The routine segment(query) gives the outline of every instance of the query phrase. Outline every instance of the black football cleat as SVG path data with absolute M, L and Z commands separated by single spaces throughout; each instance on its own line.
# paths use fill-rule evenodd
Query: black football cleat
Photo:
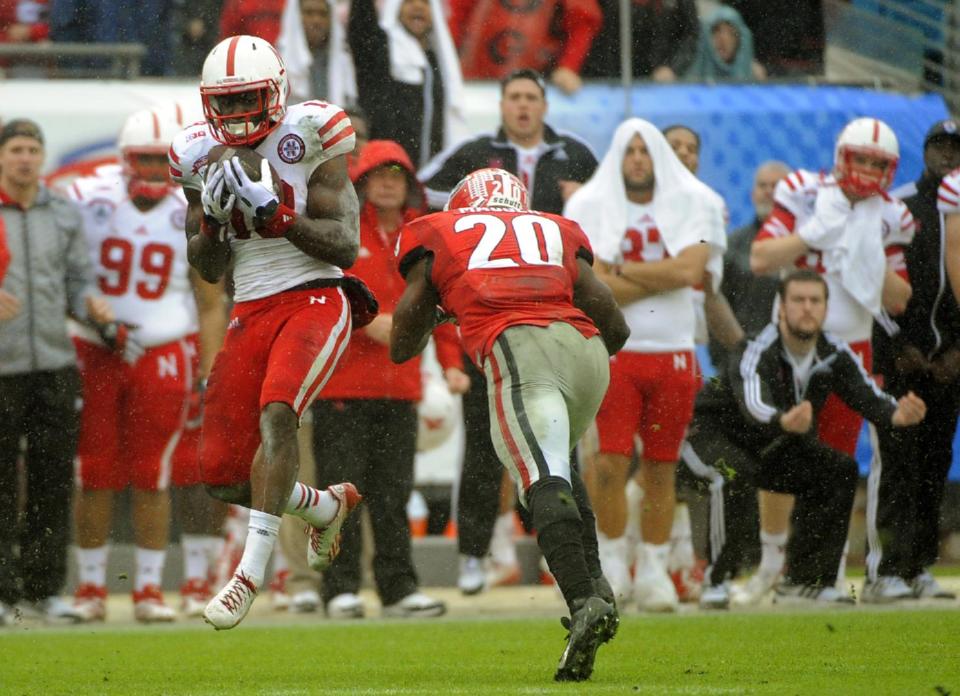
M 615 636 L 619 622 L 619 617 L 614 606 L 599 597 L 591 597 L 584 599 L 575 600 L 572 605 L 572 616 L 568 620 L 565 616 L 560 622 L 568 629 L 567 645 L 562 655 L 554 679 L 558 681 L 584 681 L 591 676 L 597 650 L 601 644 L 609 641 Z

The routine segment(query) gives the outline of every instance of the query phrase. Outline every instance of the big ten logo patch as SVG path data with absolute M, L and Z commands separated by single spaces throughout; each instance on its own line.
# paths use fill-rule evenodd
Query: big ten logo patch
M 110 222 L 112 216 L 115 210 L 115 206 L 113 202 L 105 199 L 95 199 L 89 203 L 89 207 L 93 221 L 97 225 L 104 225 Z
M 305 145 L 303 139 L 297 135 L 292 133 L 284 136 L 279 142 L 277 148 L 279 158 L 290 165 L 298 162 L 303 159 L 305 152 Z
M 170 222 L 171 226 L 176 230 L 181 231 L 185 229 L 186 217 L 186 208 L 178 208 L 171 213 Z

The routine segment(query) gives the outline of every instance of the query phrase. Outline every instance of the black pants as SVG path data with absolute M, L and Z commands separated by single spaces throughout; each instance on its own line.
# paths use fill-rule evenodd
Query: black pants
M 720 431 L 699 424 L 687 440 L 691 448 L 684 453 L 702 467 L 704 483 L 711 487 L 711 505 L 709 545 L 711 563 L 706 581 L 712 585 L 736 576 L 745 545 L 752 543 L 742 510 L 756 510 L 756 489 L 760 489 L 793 494 L 796 498 L 793 518 L 794 528 L 786 550 L 787 581 L 799 584 L 834 585 L 840 560 L 846 540 L 858 474 L 857 466 L 853 459 L 807 436 L 783 436 L 760 452 L 749 450 Z
M 70 515 L 73 487 L 73 475 L 79 425 L 80 380 L 76 368 L 71 368 L 0 377 L 0 602 L 13 603 L 22 599 L 34 602 L 60 593 L 66 578 L 67 549 L 70 538 Z M 26 496 L 23 519 L 19 518 L 19 485 L 17 463 L 22 439 L 25 439 Z
M 459 553 L 482 558 L 487 554 L 499 508 L 499 497 L 503 468 L 493 446 L 490 433 L 489 409 L 485 376 L 473 364 L 468 357 L 464 356 L 465 370 L 471 379 L 471 389 L 462 397 L 465 431 L 465 449 L 457 502 L 457 518 L 459 541 Z
M 417 428 L 416 406 L 414 402 L 391 400 L 349 400 L 345 401 L 317 401 L 313 407 L 314 422 L 313 440 L 319 488 L 343 481 L 351 481 L 356 485 L 370 514 L 375 548 L 373 563 L 374 578 L 379 596 L 384 605 L 394 604 L 418 589 L 418 581 L 412 560 L 410 533 L 406 508 L 413 486 Z M 361 583 L 361 515 L 354 513 L 343 525 L 340 553 L 323 577 L 323 598 L 325 603 L 341 593 L 357 593 Z
M 936 563 L 939 553 L 939 530 L 945 483 L 952 460 L 952 446 L 960 410 L 960 384 L 942 385 L 925 376 L 906 378 L 896 374 L 888 380 L 887 390 L 898 398 L 911 389 L 926 402 L 928 411 L 924 421 L 910 428 L 877 430 L 878 447 L 874 444 L 879 456 L 874 457 L 868 482 L 868 546 L 867 569 L 868 579 L 892 575 L 910 579 Z

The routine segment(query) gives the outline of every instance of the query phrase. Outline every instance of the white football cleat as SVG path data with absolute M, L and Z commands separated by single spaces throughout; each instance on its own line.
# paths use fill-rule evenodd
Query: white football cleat
M 346 619 L 363 618 L 365 614 L 365 608 L 362 599 L 357 595 L 353 593 L 342 593 L 332 598 L 326 605 L 325 609 L 328 617 L 332 619 Z
M 217 630 L 226 630 L 234 627 L 242 621 L 249 611 L 258 593 L 258 589 L 254 584 L 242 571 L 238 569 L 222 590 L 209 602 L 203 613 L 204 620 Z
M 202 616 L 204 608 L 209 601 L 212 594 L 210 588 L 209 583 L 205 580 L 197 578 L 191 578 L 184 583 L 180 589 L 181 600 L 180 611 L 185 617 L 196 618 Z
M 925 570 L 910 581 L 909 585 L 915 597 L 921 599 L 927 599 L 931 598 L 942 599 L 955 599 L 957 594 L 942 587 L 939 583 L 929 571 Z
M 106 616 L 106 600 L 108 595 L 106 587 L 92 584 L 81 584 L 75 592 L 73 603 L 68 612 L 70 619 L 79 623 L 99 621 L 104 621 Z
M 699 597 L 699 607 L 703 609 L 724 610 L 729 608 L 730 602 L 730 589 L 728 581 L 716 585 L 704 587 Z
M 339 508 L 333 519 L 324 526 L 319 528 L 308 524 L 307 562 L 313 570 L 321 572 L 327 569 L 339 553 L 340 536 L 342 525 L 349 514 L 363 500 L 353 483 L 345 482 L 329 486 L 326 490 L 339 501 Z
M 295 593 L 292 595 L 289 607 L 289 611 L 296 613 L 311 613 L 316 611 L 322 602 L 319 593 L 315 590 L 311 589 L 307 589 Z
M 134 618 L 139 622 L 145 623 L 164 622 L 172 622 L 176 617 L 174 609 L 165 604 L 161 588 L 156 585 L 151 584 L 145 586 L 142 590 L 133 592 L 134 612 Z
M 650 548 L 650 544 L 643 543 L 636 546 L 637 558 L 633 583 L 633 596 L 639 610 L 650 612 L 672 612 L 678 609 L 679 600 L 675 586 L 667 571 L 665 558 L 659 558 L 657 553 Z
M 756 573 L 750 577 L 746 584 L 741 587 L 734 587 L 731 592 L 731 603 L 736 606 L 750 606 L 758 604 L 771 593 L 781 577 L 780 573 L 773 573 L 759 568 Z
M 458 587 L 464 595 L 474 595 L 480 593 L 486 588 L 487 580 L 483 559 L 473 556 L 465 555 L 461 555 L 459 563 Z

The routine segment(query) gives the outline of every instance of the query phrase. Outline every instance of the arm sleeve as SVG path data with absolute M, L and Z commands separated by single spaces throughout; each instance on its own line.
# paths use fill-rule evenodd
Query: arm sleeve
M 568 0 L 564 3 L 562 27 L 566 35 L 561 52 L 557 59 L 557 67 L 564 67 L 578 73 L 603 22 L 602 12 L 596 0 Z
M 83 319 L 87 317 L 87 313 L 85 299 L 92 294 L 94 286 L 93 273 L 85 237 L 81 215 L 71 204 L 64 202 L 63 206 L 70 206 L 70 225 L 65 231 L 68 238 L 66 250 L 66 273 L 65 284 L 67 295 L 67 305 L 68 311 L 74 318 Z
M 471 154 L 475 142 L 468 140 L 453 146 L 438 154 L 418 173 L 418 178 L 424 185 L 428 205 L 431 209 L 442 210 L 448 198 L 450 192 L 463 177 L 478 167 L 473 166 Z
M 763 434 L 772 438 L 784 434 L 779 422 L 781 411 L 774 406 L 770 391 L 768 375 L 764 374 L 763 366 L 765 330 L 756 340 L 747 343 L 733 353 L 727 363 L 726 370 L 733 394 L 742 414 L 748 422 L 762 430 Z
M 890 427 L 890 421 L 897 406 L 896 399 L 881 390 L 866 371 L 858 358 L 845 343 L 837 343 L 838 357 L 833 371 L 834 379 L 833 390 L 850 408 L 859 413 L 866 419 L 878 427 Z
M 463 370 L 463 349 L 461 348 L 458 329 L 448 322 L 437 327 L 433 333 L 438 361 L 443 369 L 455 368 Z

